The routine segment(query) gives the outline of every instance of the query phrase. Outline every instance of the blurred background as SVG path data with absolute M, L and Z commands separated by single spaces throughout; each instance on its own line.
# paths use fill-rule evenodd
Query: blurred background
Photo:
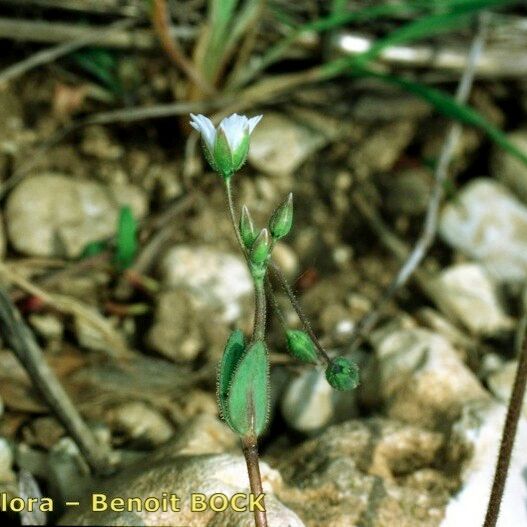
M 452 526 L 481 525 L 525 326 L 524 286 L 527 275 L 527 9 L 524 0 L 178 0 L 0 0 L 0 492 L 9 497 L 51 496 L 58 502 L 53 513 L 2 511 L 0 516 L 24 525 L 53 524 L 64 514 L 66 500 L 80 500 L 80 507 L 69 508 L 65 523 L 120 525 L 252 525 L 250 514 L 91 514 L 85 496 L 94 485 L 117 496 L 212 489 L 221 492 L 238 492 L 246 476 L 237 440 L 219 418 L 216 402 L 216 367 L 231 329 L 252 330 L 252 284 L 229 221 L 222 183 L 203 158 L 199 138 L 189 125 L 189 112 L 210 116 L 216 123 L 232 113 L 264 116 L 252 135 L 248 162 L 233 181 L 237 209 L 246 203 L 260 228 L 289 192 L 295 194 L 294 228 L 273 251 L 328 354 L 352 358 L 361 368 L 361 386 L 352 393 L 332 391 L 321 368 L 301 365 L 288 355 L 282 328 L 269 309 L 268 342 L 271 354 L 272 421 L 260 444 L 272 526 Z M 527 452 L 521 447 L 513 456 L 499 526 L 527 525 Z M 289 328 L 301 328 L 299 319 L 276 283 L 276 301 Z M 526 443 L 525 409 L 518 428 L 517 445 Z M 71 431 L 72 410 L 82 417 L 77 433 Z M 39 374 L 35 364 L 50 365 Z

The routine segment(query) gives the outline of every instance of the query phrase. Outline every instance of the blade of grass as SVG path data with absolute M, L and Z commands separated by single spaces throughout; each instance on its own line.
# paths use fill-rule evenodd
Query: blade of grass
M 486 133 L 495 143 L 527 165 L 527 152 L 523 151 L 507 139 L 505 133 L 491 123 L 482 115 L 470 106 L 457 103 L 450 95 L 438 89 L 398 76 L 378 72 L 365 68 L 356 68 L 353 75 L 374 77 L 390 84 L 398 86 L 411 93 L 415 94 L 435 107 L 439 112 L 448 117 L 478 128 Z
M 449 9 L 470 9 L 474 11 L 486 8 L 516 3 L 520 0 L 438 0 L 434 2 L 419 0 L 414 0 L 396 4 L 390 3 L 366 7 L 356 11 L 343 13 L 339 12 L 293 28 L 290 34 L 267 50 L 262 57 L 247 68 L 245 73 L 233 87 L 239 87 L 248 83 L 259 73 L 269 66 L 278 61 L 303 32 L 312 31 L 320 33 L 343 26 L 350 23 L 363 22 L 400 15 L 417 14 Z

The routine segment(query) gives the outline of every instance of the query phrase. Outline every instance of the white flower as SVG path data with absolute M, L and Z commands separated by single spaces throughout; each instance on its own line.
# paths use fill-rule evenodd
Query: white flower
M 229 177 L 242 166 L 246 159 L 249 147 L 249 136 L 261 119 L 262 115 L 256 116 L 250 119 L 243 115 L 234 114 L 223 119 L 217 129 L 208 118 L 200 114 L 196 115 L 190 113 L 191 117 L 190 125 L 200 133 L 203 141 L 204 153 L 212 168 L 217 171 L 224 177 Z

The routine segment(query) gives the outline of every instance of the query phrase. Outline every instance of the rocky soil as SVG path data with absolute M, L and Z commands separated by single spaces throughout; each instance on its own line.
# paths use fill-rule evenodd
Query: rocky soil
M 419 233 L 433 183 L 431 160 L 436 159 L 447 123 L 422 102 L 404 93 L 354 87 L 344 81 L 301 91 L 286 102 L 253 110 L 264 115 L 252 138 L 249 162 L 234 182 L 237 203 L 248 203 L 260 225 L 290 190 L 295 194 L 295 231 L 276 248 L 276 258 L 299 293 L 299 299 L 330 354 L 350 356 L 361 365 L 361 386 L 353 393 L 333 392 L 325 380 L 323 369 L 300 366 L 286 354 L 284 335 L 276 320 L 270 325 L 272 422 L 260 445 L 270 527 L 424 527 L 482 524 L 507 401 L 515 373 L 514 333 L 522 311 L 522 291 L 527 275 L 527 168 L 473 129 L 465 129 L 456 152 L 453 175 L 440 216 L 438 238 L 419 275 L 390 302 L 378 325 L 358 349 L 350 349 L 348 338 L 358 320 L 370 310 L 401 264 L 355 201 L 365 199 L 400 241 L 410 247 Z M 190 525 L 198 527 L 251 526 L 253 517 L 247 513 L 189 512 L 190 493 L 247 492 L 248 482 L 239 442 L 219 418 L 215 398 L 215 370 L 229 332 L 236 327 L 251 331 L 253 306 L 251 282 L 231 231 L 220 182 L 204 163 L 198 148 L 187 146 L 187 117 L 129 125 L 84 126 L 42 151 L 42 144 L 64 125 L 54 106 L 56 82 L 45 69 L 0 90 L 0 179 L 3 190 L 0 229 L 1 281 L 39 341 L 47 359 L 100 442 L 111 448 L 120 470 L 108 479 L 92 479 L 78 448 L 47 407 L 7 345 L 0 350 L 0 491 L 18 497 L 21 470 L 31 472 L 43 494 L 61 502 L 78 499 L 82 506 L 67 512 L 60 505 L 47 519 L 69 525 Z M 527 411 L 525 406 L 499 523 L 501 527 L 527 525 Z M 500 108 L 500 100 L 514 97 L 505 84 L 491 83 L 476 87 L 473 104 L 491 120 L 508 128 L 510 140 L 527 149 L 527 91 L 522 91 L 514 120 Z M 182 497 L 182 512 L 93 513 L 86 498 L 93 489 L 118 497 L 151 496 L 173 491 Z M 111 259 L 119 211 L 128 204 L 139 223 L 139 251 L 131 273 L 118 270 Z M 56 304 L 12 282 L 13 273 L 49 292 Z M 300 323 L 282 295 L 277 295 L 288 325 L 297 328 Z M 93 315 L 64 308 L 64 297 Z M 76 111 L 89 112 L 96 103 L 88 97 Z M 89 254 L 95 242 L 107 242 L 103 253 Z M 19 515 L 0 513 L 17 522 Z

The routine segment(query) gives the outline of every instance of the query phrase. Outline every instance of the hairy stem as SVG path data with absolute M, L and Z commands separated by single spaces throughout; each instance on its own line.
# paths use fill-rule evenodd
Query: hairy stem
M 281 286 L 288 297 L 291 304 L 295 310 L 303 326 L 315 345 L 321 356 L 329 366 L 331 360 L 313 330 L 308 318 L 305 314 L 292 289 L 280 268 L 276 263 L 271 260 L 270 261 L 269 265 L 273 273 L 280 283 Z
M 242 438 L 242 447 L 247 466 L 248 473 L 251 491 L 255 498 L 263 494 L 263 490 L 259 465 L 257 441 L 256 437 L 252 436 Z M 265 510 L 260 510 L 258 507 L 255 507 L 254 512 L 255 523 L 256 527 L 267 527 L 267 519 Z M 264 500 L 262 499 L 260 503 L 262 504 L 262 508 L 265 509 Z
M 242 437 L 242 447 L 247 466 L 248 473 L 251 491 L 255 497 L 263 493 L 259 463 L 257 440 L 256 436 Z M 266 318 L 266 298 L 264 286 L 265 275 L 261 277 L 256 277 L 252 273 L 255 291 L 255 312 L 253 332 L 251 343 L 265 340 Z M 228 208 L 231 221 L 240 249 L 250 270 L 250 263 L 247 251 L 243 243 L 240 232 L 233 201 L 230 178 L 226 178 L 225 185 Z M 255 523 L 256 527 L 267 527 L 267 518 L 265 510 L 260 510 L 256 506 L 254 512 Z
M 230 177 L 225 180 L 225 187 L 227 199 L 228 208 L 232 224 L 235 234 L 237 241 L 244 256 L 247 262 L 248 258 L 247 252 L 243 243 L 239 229 L 238 221 L 237 221 L 234 207 Z
M 502 435 L 499 454 L 492 487 L 485 519 L 483 527 L 495 527 L 497 523 L 513 448 L 518 424 L 520 418 L 527 381 L 527 343 L 525 340 L 525 333 L 527 325 L 527 318 L 525 314 L 520 321 L 517 336 L 517 342 L 519 349 L 519 359 Z
M 254 326 L 252 340 L 253 342 L 262 341 L 265 339 L 266 318 L 266 298 L 263 279 L 254 279 L 255 291 L 255 311 Z

